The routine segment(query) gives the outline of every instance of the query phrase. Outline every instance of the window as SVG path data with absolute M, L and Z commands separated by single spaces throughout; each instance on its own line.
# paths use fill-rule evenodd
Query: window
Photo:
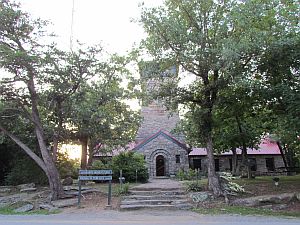
M 176 163 L 180 163 L 180 155 L 176 155 Z
M 200 169 L 201 171 L 201 159 L 193 159 L 193 169 Z
M 232 172 L 233 167 L 233 163 L 232 165 L 233 160 L 231 159 L 229 159 L 230 172 L 231 170 Z
M 215 171 L 220 171 L 219 163 L 219 159 L 215 159 Z
M 254 158 L 250 158 L 248 159 L 250 168 L 251 171 L 256 171 L 257 170 L 257 166 L 256 159 Z
M 275 158 L 266 158 L 266 167 L 268 171 L 274 171 L 275 170 L 274 159 Z

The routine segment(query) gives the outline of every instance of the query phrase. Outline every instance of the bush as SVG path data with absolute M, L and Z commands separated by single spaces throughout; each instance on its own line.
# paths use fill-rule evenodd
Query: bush
M 78 172 L 77 172 L 80 167 L 80 163 L 78 160 L 70 159 L 67 153 L 63 153 L 59 152 L 57 154 L 57 160 L 56 165 L 59 172 L 61 178 L 63 179 L 67 177 L 77 178 Z
M 231 181 L 237 178 L 233 177 L 231 173 L 225 172 L 220 172 L 219 175 L 221 183 L 222 188 L 225 192 L 226 193 L 232 194 L 237 193 L 244 193 L 245 191 L 245 189 L 243 187 L 236 183 L 235 183 Z
M 15 161 L 14 165 L 11 170 L 8 174 L 5 179 L 5 184 L 10 185 L 17 185 L 27 183 L 36 183 L 34 184 L 44 185 L 48 183 L 48 180 L 45 174 L 41 168 L 31 159 L 27 157 L 23 157 Z
M 137 171 L 137 180 L 140 182 L 146 182 L 148 179 L 148 172 L 146 167 L 145 166 L 146 163 L 143 155 L 137 153 L 130 151 L 132 152 L 123 152 L 113 158 L 112 161 L 113 175 L 115 179 L 118 179 L 119 177 L 120 170 L 122 170 L 122 176 L 125 177 L 125 181 L 128 182 L 132 182 L 136 181 L 136 169 Z
M 181 168 L 176 175 L 177 178 L 182 181 L 183 180 L 193 180 L 197 178 L 197 171 L 195 170 L 190 169 L 186 172 L 184 172 Z
M 202 187 L 200 183 L 201 182 L 193 181 L 195 182 L 191 182 L 187 183 L 187 191 L 198 192 L 202 191 Z
M 116 191 L 117 196 L 126 195 L 129 193 L 129 183 L 125 183 L 125 184 L 119 186 Z
M 180 180 L 181 181 L 185 180 L 185 172 L 181 169 L 177 172 L 176 177 L 176 178 Z
M 112 169 L 112 164 L 111 162 L 103 163 L 101 160 L 97 160 L 93 162 L 92 165 L 92 169 L 99 170 L 105 170 Z

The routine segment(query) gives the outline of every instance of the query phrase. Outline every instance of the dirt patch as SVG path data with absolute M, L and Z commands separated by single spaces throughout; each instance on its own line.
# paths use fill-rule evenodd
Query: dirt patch
M 99 192 L 94 192 L 96 193 L 91 193 L 84 195 L 81 199 L 81 207 L 79 208 L 76 206 L 66 208 L 62 209 L 63 213 L 92 212 L 104 210 L 107 210 L 108 199 L 107 194 L 106 194 Z M 116 196 L 112 196 L 111 207 L 112 210 L 118 210 L 119 208 L 120 198 Z

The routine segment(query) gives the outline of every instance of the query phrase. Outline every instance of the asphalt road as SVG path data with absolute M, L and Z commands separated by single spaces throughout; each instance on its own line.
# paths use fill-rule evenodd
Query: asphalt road
M 20 216 L 14 215 L 0 215 L 0 225 L 69 225 L 67 224 L 77 225 L 148 225 L 152 224 L 157 225 L 223 225 L 268 225 L 300 225 L 300 219 L 280 218 L 271 217 L 239 216 L 216 216 L 200 215 L 192 212 L 182 211 L 142 211 L 128 212 L 106 211 L 101 212 L 67 213 L 52 215 L 24 215 Z

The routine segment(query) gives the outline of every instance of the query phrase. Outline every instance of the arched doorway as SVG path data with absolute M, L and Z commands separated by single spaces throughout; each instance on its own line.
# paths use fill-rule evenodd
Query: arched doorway
M 156 176 L 165 176 L 165 159 L 163 155 L 160 155 L 156 157 Z

